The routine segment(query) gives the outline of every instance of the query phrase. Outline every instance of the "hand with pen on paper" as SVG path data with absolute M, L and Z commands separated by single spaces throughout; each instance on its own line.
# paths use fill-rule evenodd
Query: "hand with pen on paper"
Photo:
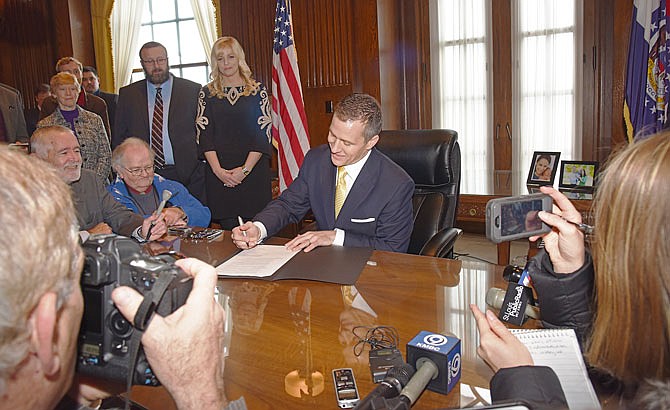
M 144 219 L 140 233 L 141 237 L 148 241 L 158 240 L 160 238 L 167 232 L 167 225 L 165 221 L 162 213 L 158 215 L 154 214 Z
M 141 232 L 143 238 L 148 241 L 155 240 L 161 237 L 167 230 L 167 226 L 165 222 L 164 216 L 162 212 L 167 203 L 172 196 L 172 192 L 168 190 L 163 190 L 162 195 L 162 200 L 158 207 L 150 217 L 145 219 Z M 164 230 L 163 234 L 158 235 L 158 232 L 154 232 L 154 228 L 160 224 Z M 146 225 L 148 220 L 149 222 L 148 228 Z

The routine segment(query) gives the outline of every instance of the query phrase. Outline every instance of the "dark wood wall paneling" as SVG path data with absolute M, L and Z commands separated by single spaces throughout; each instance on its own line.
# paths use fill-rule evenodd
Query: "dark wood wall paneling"
M 34 107 L 33 91 L 39 83 L 48 83 L 54 72 L 55 63 L 59 57 L 73 55 L 86 64 L 94 64 L 95 60 L 89 0 L 0 0 L 0 81 L 21 90 L 26 107 Z
M 40 83 L 48 81 L 53 72 L 53 60 L 54 50 L 59 48 L 60 39 L 52 35 L 54 28 L 60 25 L 67 27 L 69 32 L 69 23 L 67 15 L 57 14 L 52 16 L 49 2 L 35 1 L 7 0 L 2 3 L 0 29 L 0 82 L 10 85 L 20 90 L 23 95 L 26 106 L 34 106 L 33 92 L 36 86 Z
M 309 125 L 310 145 L 316 146 L 326 143 L 332 115 L 326 108 L 327 103 L 335 104 L 344 96 L 353 90 L 352 78 L 357 76 L 352 72 L 355 46 L 352 42 L 352 32 L 353 19 L 350 1 L 335 2 L 324 0 L 292 1 L 294 29 L 294 35 L 301 75 L 305 107 Z
M 292 0 L 293 27 L 311 143 L 312 147 L 325 143 L 332 114 L 325 111 L 327 102 L 335 104 L 344 96 L 354 91 L 367 92 L 379 98 L 379 69 L 376 2 L 372 0 L 353 1 L 313 0 Z M 220 0 L 223 35 L 231 35 L 237 38 L 245 49 L 247 60 L 257 78 L 269 88 L 271 84 L 272 43 L 275 9 L 275 0 Z
M 608 124 L 611 128 L 604 130 L 599 135 L 599 142 L 598 157 L 604 159 L 610 153 L 607 143 L 611 143 L 611 148 L 614 149 L 627 141 L 623 117 L 623 107 L 625 88 L 625 80 L 630 32 L 633 8 L 632 1 L 628 0 L 599 0 L 601 8 L 600 15 L 604 15 L 610 23 L 605 27 L 601 28 L 600 36 L 607 40 L 601 45 L 600 54 L 604 60 L 602 66 L 607 67 L 609 72 L 602 82 L 602 90 L 607 92 L 611 91 L 611 95 L 603 94 L 601 107 L 609 110 L 608 115 L 601 118 L 604 124 Z M 610 55 L 612 59 L 611 63 L 605 59 Z M 611 140 L 607 139 L 611 136 Z
M 583 8 L 583 19 L 585 23 L 583 33 L 583 90 L 582 99 L 583 108 L 582 135 L 582 152 L 587 153 L 594 153 L 598 143 L 597 138 L 599 126 L 598 116 L 599 112 L 598 108 L 600 89 L 600 83 L 597 81 L 599 77 L 599 67 L 595 66 L 599 58 L 596 53 L 599 49 L 598 41 L 598 32 L 600 25 L 597 13 L 597 3 L 592 2 L 585 2 Z
M 72 50 L 71 54 L 63 54 L 57 56 L 59 57 L 72 55 L 85 65 L 96 66 L 92 22 L 90 4 L 90 0 L 67 0 L 68 6 L 71 37 L 71 46 Z
M 384 129 L 407 129 L 430 128 L 432 122 L 430 83 L 430 40 L 428 8 L 428 0 L 421 0 L 409 2 L 401 0 L 378 0 L 377 4 L 381 92 L 381 101 L 384 117 Z
M 500 195 L 511 195 L 512 189 L 511 171 L 512 167 L 512 142 L 508 136 L 507 131 L 508 125 L 512 134 L 516 131 L 512 114 L 512 85 L 509 79 L 513 78 L 511 47 L 512 38 L 511 31 L 511 6 L 509 0 L 493 0 L 492 30 L 493 46 L 491 63 L 493 82 L 493 93 L 494 109 L 492 126 L 494 153 L 494 193 Z
M 408 1 L 398 0 L 292 0 L 294 29 L 310 131 L 313 146 L 325 142 L 331 115 L 325 110 L 327 101 L 335 102 L 352 91 L 368 92 L 379 99 L 384 108 L 384 128 L 426 128 L 430 126 L 430 81 L 427 0 Z M 18 88 L 23 93 L 27 106 L 33 106 L 32 93 L 37 84 L 48 81 L 53 72 L 54 63 L 59 57 L 73 55 L 86 64 L 95 64 L 95 51 L 93 47 L 89 0 L 0 0 L 0 81 Z M 585 99 L 584 122 L 584 159 L 604 160 L 612 149 L 626 140 L 622 117 L 624 81 L 632 7 L 630 0 L 587 0 L 584 15 L 589 29 L 585 30 L 585 66 L 596 67 L 590 73 L 585 70 L 584 86 L 592 90 L 591 96 Z M 256 77 L 270 87 L 272 34 L 275 0 L 219 0 L 223 33 L 236 36 L 245 48 L 247 59 Z

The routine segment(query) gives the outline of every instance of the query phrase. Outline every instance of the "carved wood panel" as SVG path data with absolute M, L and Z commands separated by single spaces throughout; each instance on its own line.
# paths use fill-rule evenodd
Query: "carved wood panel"
M 292 0 L 293 28 L 310 135 L 311 147 L 325 143 L 332 114 L 326 111 L 326 103 L 330 101 L 335 104 L 344 96 L 354 91 L 368 92 L 379 99 L 379 67 L 376 0 Z M 267 87 L 271 87 L 272 47 L 272 34 L 275 10 L 275 0 L 220 0 L 223 34 L 235 36 L 244 47 L 248 62 L 256 78 L 265 83 Z

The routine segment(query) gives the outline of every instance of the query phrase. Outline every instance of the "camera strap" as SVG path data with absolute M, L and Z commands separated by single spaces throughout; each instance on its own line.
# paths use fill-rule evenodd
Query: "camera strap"
M 152 289 L 144 294 L 144 297 L 135 315 L 133 322 L 134 330 L 129 343 L 129 370 L 127 380 L 127 395 L 125 401 L 125 409 L 128 410 L 130 405 L 130 392 L 137 365 L 137 361 L 141 345 L 141 339 L 153 316 L 172 279 L 172 275 L 158 275 Z

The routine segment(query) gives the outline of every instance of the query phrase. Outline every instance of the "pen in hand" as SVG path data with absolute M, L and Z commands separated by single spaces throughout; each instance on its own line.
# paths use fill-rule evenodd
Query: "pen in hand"
M 242 219 L 241 216 L 238 216 L 238 222 L 240 227 L 241 227 L 245 224 L 244 223 Z M 242 230 L 241 231 L 244 237 L 247 237 L 247 235 L 246 231 Z
M 574 222 L 563 218 L 565 221 L 575 226 L 585 234 L 589 235 L 593 233 L 594 229 L 594 227 L 590 225 L 587 224 Z
M 168 190 L 163 190 L 162 193 L 162 200 L 158 207 L 154 213 L 154 215 L 160 215 L 163 209 L 169 200 L 172 196 L 172 192 Z M 146 238 L 145 238 L 148 242 L 150 239 L 152 230 L 156 222 L 152 221 L 147 232 Z

